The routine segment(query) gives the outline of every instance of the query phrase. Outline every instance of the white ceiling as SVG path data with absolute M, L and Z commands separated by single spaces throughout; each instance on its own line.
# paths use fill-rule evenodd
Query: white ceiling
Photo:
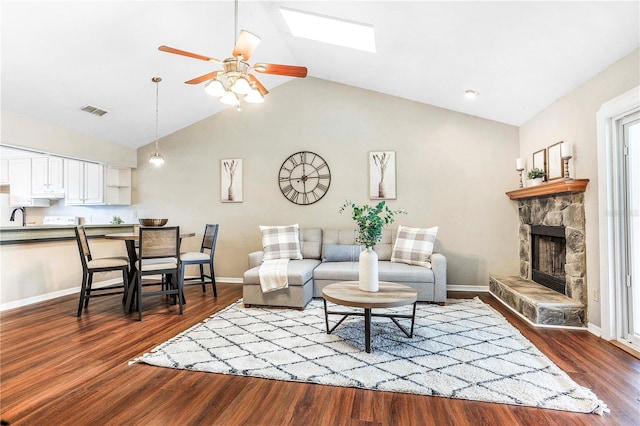
M 640 45 L 639 1 L 611 2 L 507 2 L 293 1 L 253 2 L 239 1 L 239 27 L 259 35 L 263 40 L 250 61 L 306 66 L 311 76 L 434 105 L 514 125 L 521 125 L 535 114 Z M 224 109 L 219 102 L 204 93 L 201 86 L 186 85 L 182 82 L 220 68 L 214 64 L 157 51 L 158 46 L 165 45 L 221 59 L 230 56 L 235 37 L 233 1 L 42 1 L 1 1 L 1 108 L 131 147 L 139 147 L 155 140 L 155 85 L 150 79 L 160 75 L 160 138 Z M 374 54 L 292 37 L 278 10 L 280 6 L 374 25 L 378 53 Z M 290 79 L 285 77 L 257 74 L 269 91 Z M 79 111 L 87 103 L 110 112 L 101 118 Z M 482 93 L 473 101 L 462 95 L 469 88 Z

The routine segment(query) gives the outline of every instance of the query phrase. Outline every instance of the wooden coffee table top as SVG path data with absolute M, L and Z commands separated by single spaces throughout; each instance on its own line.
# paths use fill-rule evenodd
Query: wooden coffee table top
M 417 298 L 417 290 L 405 285 L 389 282 L 379 282 L 379 292 L 367 292 L 359 289 L 359 283 L 356 281 L 346 281 L 328 285 L 323 288 L 322 293 L 324 299 L 337 304 L 346 306 L 357 307 L 368 309 L 373 308 L 387 308 L 406 305 L 416 302 Z

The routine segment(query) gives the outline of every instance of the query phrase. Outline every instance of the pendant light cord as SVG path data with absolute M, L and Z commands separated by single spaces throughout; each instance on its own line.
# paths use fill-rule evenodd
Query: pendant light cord
M 159 83 L 162 79 L 159 77 L 155 77 L 152 79 L 156 84 L 156 111 L 155 132 L 155 144 L 156 154 L 158 151 L 158 134 L 159 112 Z
M 238 30 L 238 0 L 235 0 L 235 26 L 234 31 L 235 29 L 234 36 L 234 46 L 236 42 L 237 44 Z

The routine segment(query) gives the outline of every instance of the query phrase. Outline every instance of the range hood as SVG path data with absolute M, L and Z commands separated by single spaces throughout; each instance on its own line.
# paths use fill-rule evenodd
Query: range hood
M 63 192 L 59 192 L 43 193 L 30 196 L 31 199 L 55 199 L 53 200 L 61 199 L 65 198 L 65 195 L 64 190 Z

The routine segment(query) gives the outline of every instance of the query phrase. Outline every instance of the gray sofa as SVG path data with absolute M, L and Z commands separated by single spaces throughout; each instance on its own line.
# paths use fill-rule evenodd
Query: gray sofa
M 245 306 L 258 305 L 291 307 L 303 309 L 312 297 L 322 297 L 323 286 L 340 281 L 357 281 L 359 272 L 357 257 L 358 251 L 354 250 L 350 259 L 345 259 L 343 254 L 356 245 L 356 231 L 352 229 L 331 229 L 309 228 L 300 230 L 299 235 L 303 260 L 289 260 L 287 275 L 289 284 L 288 288 L 266 293 L 261 290 L 258 270 L 263 260 L 263 251 L 249 253 L 249 269 L 243 275 L 243 299 Z M 380 242 L 374 247 L 379 259 L 379 280 L 404 284 L 416 289 L 418 293 L 418 301 L 433 302 L 444 304 L 446 297 L 446 259 L 441 253 L 433 253 L 431 257 L 431 268 L 390 261 L 396 234 L 396 230 L 384 229 Z M 341 261 L 330 261 L 327 251 L 341 248 L 343 246 Z

